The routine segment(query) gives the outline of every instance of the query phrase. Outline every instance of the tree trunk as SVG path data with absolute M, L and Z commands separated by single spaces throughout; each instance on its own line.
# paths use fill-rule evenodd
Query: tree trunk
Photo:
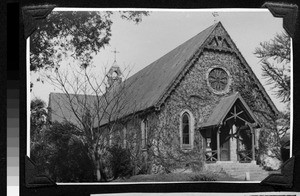
M 94 161 L 96 172 L 96 177 L 98 182 L 106 182 L 107 180 L 107 179 L 106 175 L 104 171 L 104 167 L 101 161 L 100 157 L 97 153 L 96 151 L 95 155 L 95 159 Z
M 98 182 L 102 181 L 101 180 L 101 176 L 102 178 L 100 170 L 100 158 L 97 152 L 97 151 L 94 150 L 93 155 L 92 157 L 95 168 L 96 180 Z
M 99 160 L 95 160 L 96 162 L 96 173 L 97 181 L 100 182 L 101 180 L 100 164 Z
M 106 182 L 108 181 L 106 173 L 104 171 L 104 166 L 99 157 L 99 164 L 100 168 L 99 166 L 99 171 L 101 175 L 101 181 Z

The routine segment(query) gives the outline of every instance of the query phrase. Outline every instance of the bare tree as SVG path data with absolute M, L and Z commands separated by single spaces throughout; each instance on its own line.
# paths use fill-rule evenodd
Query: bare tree
M 57 95 L 58 98 L 50 101 L 56 101 L 50 104 L 56 108 L 49 108 L 53 117 L 59 118 L 63 121 L 67 121 L 73 123 L 82 134 L 82 143 L 88 147 L 89 155 L 96 169 L 95 173 L 98 181 L 106 181 L 107 177 L 105 171 L 104 172 L 105 162 L 106 150 L 110 143 L 109 141 L 114 132 L 118 131 L 117 126 L 124 115 L 134 112 L 134 107 L 129 107 L 126 99 L 127 91 L 129 85 L 126 81 L 119 83 L 108 84 L 106 69 L 103 74 L 95 74 L 92 68 L 89 67 L 77 69 L 73 68 L 71 69 L 65 69 L 55 70 L 53 74 L 46 76 L 51 84 L 59 89 L 64 93 Z

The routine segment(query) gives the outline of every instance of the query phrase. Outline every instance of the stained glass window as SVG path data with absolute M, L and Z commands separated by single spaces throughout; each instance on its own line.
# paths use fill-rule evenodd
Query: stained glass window
M 189 125 L 189 115 L 186 113 L 184 113 L 182 117 L 182 132 L 183 130 L 182 136 L 182 140 L 183 144 L 190 144 L 190 138 L 189 134 L 190 136 Z

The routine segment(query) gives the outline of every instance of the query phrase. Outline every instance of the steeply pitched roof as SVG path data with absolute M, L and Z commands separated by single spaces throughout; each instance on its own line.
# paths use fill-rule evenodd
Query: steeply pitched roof
M 254 80 L 259 89 L 262 93 L 264 98 L 269 106 L 270 106 L 276 116 L 277 114 L 278 116 L 279 112 L 277 108 L 271 99 L 268 94 L 265 90 L 265 89 L 262 85 L 253 71 L 239 50 L 234 42 L 232 42 L 233 45 L 236 49 L 236 53 L 238 57 L 241 61 L 246 67 L 246 69 L 247 69 Z M 227 29 L 223 28 L 224 30 L 228 35 L 230 38 L 230 36 L 226 30 Z M 221 23 L 219 24 L 222 26 L 224 26 Z
M 123 116 L 149 108 L 155 105 L 168 88 L 172 82 L 184 68 L 186 64 L 191 58 L 196 51 L 200 48 L 217 25 L 216 23 L 174 49 L 124 81 L 121 86 L 126 89 L 126 93 L 123 94 L 124 103 L 126 103 L 125 107 L 122 111 L 122 116 Z M 57 120 L 59 121 L 60 115 L 67 114 L 68 119 L 75 115 L 71 114 L 70 108 L 61 108 L 61 106 L 57 106 L 54 102 L 58 102 L 62 105 L 67 105 L 67 96 L 60 93 L 51 93 L 49 99 L 49 106 L 53 111 L 60 110 L 64 110 L 52 116 L 52 121 Z M 82 99 L 83 95 L 78 95 L 79 99 Z M 92 102 L 93 97 L 89 96 Z
M 139 111 L 154 106 L 162 95 L 164 94 L 170 84 L 178 75 L 182 71 L 186 64 L 197 50 L 201 47 L 210 34 L 216 26 L 218 24 L 214 24 L 179 46 L 146 67 L 127 79 L 128 87 L 128 91 L 130 93 L 126 99 L 130 100 L 134 104 L 138 103 L 138 107 L 136 109 Z
M 200 128 L 202 128 L 214 126 L 218 125 L 223 122 L 223 121 L 235 103 L 239 100 L 242 104 L 245 109 L 244 108 L 245 111 L 252 121 L 252 122 L 249 123 L 257 122 L 255 117 L 252 113 L 250 109 L 247 105 L 246 103 L 238 92 L 235 93 L 227 97 L 222 98 L 217 105 L 216 105 L 208 119 L 204 123 L 200 125 Z
M 61 122 L 65 120 L 74 124 L 76 124 L 80 123 L 78 118 L 82 119 L 85 109 L 89 108 L 91 112 L 92 110 L 92 106 L 94 102 L 96 99 L 96 97 L 92 95 L 78 95 L 70 94 L 68 95 L 64 93 L 50 93 L 48 106 L 51 112 L 50 113 L 50 119 L 52 122 L 57 121 Z M 77 117 L 75 116 L 78 115 Z
M 125 89 L 125 93 L 122 95 L 122 99 L 125 104 L 124 107 L 118 114 L 119 117 L 124 116 L 156 106 L 160 102 L 170 89 L 174 82 L 187 66 L 196 53 L 203 47 L 205 42 L 217 26 L 223 27 L 220 22 L 209 27 L 177 47 L 168 53 L 146 67 L 124 81 L 120 86 Z M 57 108 L 51 100 L 60 97 L 60 101 L 65 100 L 64 95 L 51 93 L 50 97 L 49 106 L 54 110 L 53 108 L 67 110 L 63 108 Z M 261 85 L 258 85 L 265 95 L 267 100 L 276 113 L 276 108 Z M 90 96 L 91 101 L 97 98 Z M 67 114 L 71 119 L 72 114 Z M 53 116 L 52 119 L 59 120 Z M 254 78 L 259 82 L 255 75 Z M 251 69 L 247 63 L 246 65 Z M 63 112 L 67 113 L 69 112 L 65 111 Z

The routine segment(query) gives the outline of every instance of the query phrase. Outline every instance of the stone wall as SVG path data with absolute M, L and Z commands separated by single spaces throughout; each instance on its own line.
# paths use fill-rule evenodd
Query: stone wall
M 201 123 L 205 122 L 212 112 L 214 108 L 224 96 L 230 95 L 235 92 L 239 92 L 254 113 L 263 128 L 267 122 L 269 122 L 273 114 L 270 108 L 267 104 L 257 86 L 253 83 L 253 79 L 239 60 L 236 54 L 227 52 L 208 50 L 204 50 L 197 61 L 188 71 L 184 77 L 174 89 L 159 111 L 154 111 L 144 114 L 128 121 L 126 127 L 126 134 L 127 148 L 131 149 L 134 158 L 137 165 L 137 174 L 141 167 L 146 167 L 147 173 L 172 172 L 179 168 L 187 168 L 197 170 L 202 168 L 204 160 L 203 151 L 204 143 L 203 138 L 198 129 Z M 209 70 L 214 67 L 220 67 L 226 70 L 230 76 L 230 85 L 227 91 L 220 94 L 215 94 L 207 82 L 207 78 Z M 183 111 L 189 111 L 192 115 L 194 119 L 194 136 L 192 149 L 183 149 L 181 145 L 180 136 L 180 127 L 181 115 Z M 147 137 L 148 141 L 146 150 L 141 149 L 141 119 L 148 119 L 149 124 Z
M 168 139 L 162 147 L 167 154 L 179 155 L 173 159 L 184 156 L 187 157 L 176 162 L 172 163 L 174 167 L 184 167 L 195 164 L 201 169 L 203 158 L 203 148 L 204 144 L 203 139 L 197 127 L 209 117 L 211 113 L 222 97 L 230 95 L 234 92 L 240 92 L 242 96 L 253 111 L 258 120 L 263 126 L 269 119 L 268 117 L 272 114 L 271 110 L 262 96 L 257 87 L 253 87 L 254 85 L 250 85 L 253 81 L 248 73 L 235 54 L 216 51 L 205 50 L 201 55 L 196 63 L 190 69 L 178 86 L 173 91 L 166 101 L 159 114 L 159 118 L 161 122 L 164 132 Z M 194 148 L 191 150 L 182 150 L 180 147 L 180 115 L 183 110 L 188 110 L 192 113 L 195 120 L 194 141 Z M 213 67 L 220 67 L 228 71 L 230 75 L 230 86 L 227 91 L 221 94 L 215 94 L 208 84 L 207 79 L 208 71 Z M 266 114 L 264 115 L 259 111 L 262 111 Z

